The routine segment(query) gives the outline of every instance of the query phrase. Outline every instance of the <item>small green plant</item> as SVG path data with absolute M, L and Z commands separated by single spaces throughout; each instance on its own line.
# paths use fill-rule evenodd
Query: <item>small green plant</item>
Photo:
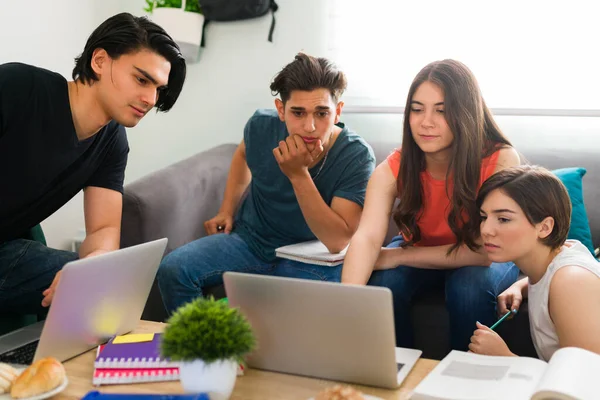
M 199 298 L 179 308 L 170 319 L 162 337 L 161 352 L 163 356 L 175 361 L 191 361 L 200 359 L 208 363 L 222 359 L 233 359 L 242 363 L 242 357 L 254 349 L 256 342 L 254 334 L 250 325 L 246 319 L 237 308 L 230 308 L 227 303 L 211 298 Z
M 146 4 L 144 11 L 151 13 L 153 12 L 154 8 L 166 7 L 171 8 L 181 8 L 182 4 L 182 0 L 145 0 Z M 185 6 L 185 11 L 194 12 L 202 14 L 202 12 L 197 0 L 187 0 Z

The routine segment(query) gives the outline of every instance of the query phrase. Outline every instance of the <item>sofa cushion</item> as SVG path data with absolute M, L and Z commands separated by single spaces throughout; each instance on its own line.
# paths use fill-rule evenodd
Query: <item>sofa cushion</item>
M 583 201 L 586 207 L 592 239 L 594 247 L 600 247 L 600 209 L 597 205 L 600 197 L 600 164 L 598 161 L 598 151 L 590 143 L 589 150 L 575 150 L 567 148 L 563 148 L 559 151 L 550 151 L 544 148 L 530 148 L 525 150 L 526 161 L 531 164 L 540 165 L 550 170 L 574 167 L 579 167 L 583 168 L 587 171 L 582 180 L 583 184 Z
M 583 199 L 583 190 L 582 179 L 587 171 L 585 168 L 564 168 L 551 171 L 563 182 L 566 187 L 572 204 L 571 224 L 568 236 L 569 239 L 575 239 L 579 241 L 589 249 L 592 254 L 594 254 L 594 248 L 587 214 Z

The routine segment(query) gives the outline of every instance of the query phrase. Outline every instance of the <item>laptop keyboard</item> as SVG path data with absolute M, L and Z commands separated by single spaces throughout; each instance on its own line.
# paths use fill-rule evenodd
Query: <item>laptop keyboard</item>
M 0 354 L 0 362 L 15 364 L 22 364 L 27 365 L 32 363 L 39 340 L 27 344 L 5 353 Z

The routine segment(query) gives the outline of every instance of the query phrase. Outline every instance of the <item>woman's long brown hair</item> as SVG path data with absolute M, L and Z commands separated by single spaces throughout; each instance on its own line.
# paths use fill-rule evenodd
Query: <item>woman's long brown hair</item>
M 408 246 L 421 240 L 421 233 L 417 224 L 424 202 L 423 190 L 419 174 L 426 169 L 424 153 L 414 141 L 409 121 L 413 96 L 418 87 L 425 81 L 433 82 L 443 90 L 445 107 L 444 116 L 454 137 L 451 147 L 451 157 L 446 176 L 446 191 L 451 201 L 448 223 L 457 240 L 448 253 L 465 243 L 472 251 L 478 248 L 476 241 L 479 235 L 479 227 L 475 222 L 479 220 L 479 212 L 476 203 L 482 160 L 493 153 L 500 146 L 512 146 L 498 127 L 483 99 L 475 77 L 465 65 L 455 60 L 444 60 L 430 63 L 419 72 L 412 83 L 407 98 L 404 119 L 400 172 L 398 176 L 398 185 L 400 201 L 392 216 L 400 230 L 408 239 L 402 246 Z M 448 194 L 448 183 L 450 176 L 454 183 L 453 192 Z

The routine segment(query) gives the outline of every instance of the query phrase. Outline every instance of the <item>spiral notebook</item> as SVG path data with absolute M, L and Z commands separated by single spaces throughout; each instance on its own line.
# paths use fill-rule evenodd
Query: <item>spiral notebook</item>
M 160 357 L 160 346 L 161 334 L 154 334 L 153 339 L 149 341 L 130 343 L 121 343 L 117 344 L 113 343 L 114 338 L 109 341 L 100 351 L 94 363 L 95 368 L 129 369 L 142 368 L 178 368 L 178 363 Z
M 179 368 L 175 367 L 145 368 L 131 368 L 122 366 L 119 368 L 94 368 L 92 380 L 93 385 L 97 386 L 101 385 L 120 384 L 154 382 L 175 381 L 179 380 Z M 102 353 L 107 345 L 100 345 L 97 349 L 96 359 Z
M 143 342 L 115 344 L 113 339 L 104 345 L 98 345 L 92 380 L 93 385 L 119 384 L 153 382 L 172 381 L 179 381 L 179 372 L 178 363 L 160 358 L 160 334 L 155 334 L 151 341 Z M 238 376 L 244 375 L 244 366 L 239 363 L 237 371 Z
M 120 369 L 100 368 L 94 370 L 92 381 L 93 385 L 123 384 L 136 383 L 175 381 L 179 380 L 179 368 L 151 368 L 129 369 Z

